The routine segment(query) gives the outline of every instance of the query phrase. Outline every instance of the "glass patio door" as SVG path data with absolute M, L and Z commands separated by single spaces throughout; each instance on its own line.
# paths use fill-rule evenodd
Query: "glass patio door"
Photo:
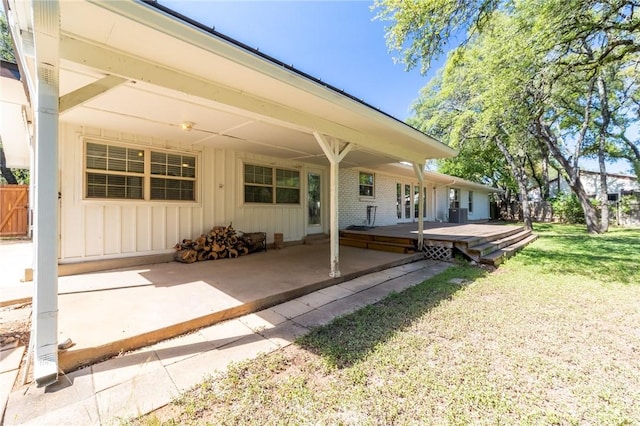
M 322 220 L 323 216 L 322 183 L 322 175 L 320 171 L 308 171 L 307 176 L 307 234 L 314 234 L 323 232 Z
M 399 223 L 407 222 L 411 222 L 414 218 L 413 213 L 413 207 L 412 184 L 403 182 L 397 182 L 396 187 L 397 196 L 396 199 L 397 219 Z

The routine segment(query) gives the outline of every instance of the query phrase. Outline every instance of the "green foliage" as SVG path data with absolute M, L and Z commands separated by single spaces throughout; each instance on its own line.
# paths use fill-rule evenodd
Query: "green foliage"
M 408 68 L 421 63 L 424 70 L 452 37 L 454 31 L 469 29 L 465 43 L 451 52 L 444 68 L 423 90 L 415 109 L 413 124 L 460 150 L 461 166 L 444 165 L 449 170 L 469 176 L 481 174 L 490 181 L 495 170 L 509 170 L 523 195 L 534 172 L 541 170 L 539 163 L 551 156 L 568 176 L 576 176 L 580 159 L 584 157 L 626 158 L 633 164 L 640 162 L 640 149 L 628 130 L 638 123 L 637 107 L 640 103 L 640 81 L 637 65 L 640 59 L 640 16 L 637 12 L 637 3 L 630 0 L 505 0 L 488 1 L 425 0 L 421 1 L 377 0 L 378 18 L 393 21 L 387 33 L 389 48 L 403 52 Z M 497 145 L 506 162 L 489 161 L 476 153 L 486 150 L 492 151 L 491 145 Z M 594 223 L 597 214 L 581 196 L 590 233 L 601 228 Z M 573 190 L 581 193 L 580 182 Z
M 571 193 L 570 194 L 562 193 L 551 200 L 554 215 L 562 222 L 572 224 L 585 224 L 584 212 L 580 203 L 575 194 Z
M 373 8 L 377 11 L 376 19 L 394 22 L 387 32 L 387 43 L 391 49 L 400 51 L 404 49 L 402 61 L 411 69 L 419 64 L 423 73 L 427 71 L 432 61 L 443 53 L 450 38 L 459 31 L 466 28 L 481 28 L 501 2 L 500 0 L 422 0 L 418 1 L 392 0 L 375 0 Z
M 639 208 L 640 204 L 640 201 L 637 196 L 631 195 L 626 195 L 621 197 L 620 202 L 620 209 L 623 214 L 629 215 Z
M 10 62 L 16 63 L 16 61 L 11 38 L 7 21 L 6 17 L 2 11 L 0 11 L 0 59 Z

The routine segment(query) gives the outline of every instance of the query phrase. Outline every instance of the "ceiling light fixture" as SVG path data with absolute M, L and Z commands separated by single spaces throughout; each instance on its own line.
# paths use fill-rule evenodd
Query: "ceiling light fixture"
M 180 124 L 180 128 L 185 131 L 191 131 L 194 125 L 194 123 L 193 122 L 185 121 Z

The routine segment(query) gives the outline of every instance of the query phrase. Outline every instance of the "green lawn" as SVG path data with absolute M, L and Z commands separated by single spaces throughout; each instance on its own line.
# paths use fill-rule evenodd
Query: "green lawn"
M 415 287 L 317 329 L 289 348 L 233 367 L 228 374 L 210 379 L 165 409 L 139 420 L 140 424 L 259 424 L 640 424 L 640 229 L 628 230 L 614 229 L 605 235 L 589 236 L 580 226 L 538 225 L 539 240 L 491 273 L 465 265 L 457 266 Z M 447 282 L 453 277 L 468 279 L 464 287 Z

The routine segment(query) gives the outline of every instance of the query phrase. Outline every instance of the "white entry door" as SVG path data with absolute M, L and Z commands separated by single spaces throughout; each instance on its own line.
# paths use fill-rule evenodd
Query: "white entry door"
M 321 170 L 309 169 L 307 173 L 307 234 L 315 234 L 323 232 L 324 203 L 323 190 L 323 175 Z

